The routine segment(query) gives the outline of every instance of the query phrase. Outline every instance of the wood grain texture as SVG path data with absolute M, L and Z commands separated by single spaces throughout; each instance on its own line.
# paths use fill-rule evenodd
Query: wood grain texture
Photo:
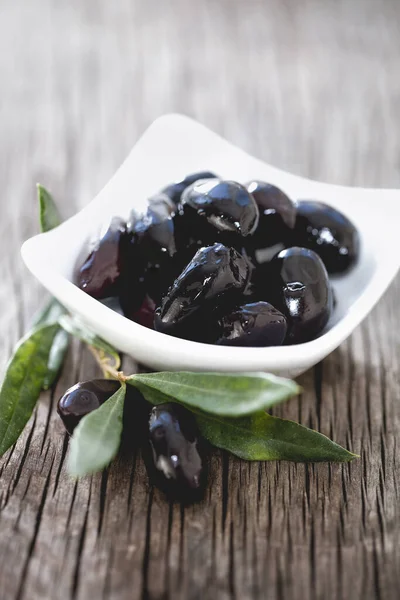
M 172 111 L 188 113 L 264 160 L 299 174 L 336 183 L 389 187 L 400 187 L 400 8 L 398 0 L 121 0 L 0 1 L 0 184 L 1 193 L 0 249 L 0 359 L 3 364 L 43 298 L 43 292 L 22 266 L 18 251 L 22 241 L 37 231 L 34 183 L 38 180 L 50 188 L 68 217 L 90 200 L 117 168 L 141 132 L 160 114 Z M 339 599 L 398 599 L 400 558 L 399 489 L 400 448 L 396 439 L 400 426 L 400 328 L 398 322 L 399 278 L 365 323 L 329 358 L 299 379 L 305 394 L 281 407 L 275 413 L 320 430 L 362 456 L 350 465 L 249 464 L 217 451 L 210 457 L 208 486 L 204 502 L 191 507 L 167 504 L 159 491 L 150 487 L 140 452 L 129 444 L 106 473 L 75 483 L 66 476 L 65 463 L 68 441 L 54 412 L 56 400 L 68 386 L 95 373 L 91 357 L 75 341 L 56 389 L 43 395 L 22 437 L 0 462 L 0 600 L 88 598 L 127 599 Z

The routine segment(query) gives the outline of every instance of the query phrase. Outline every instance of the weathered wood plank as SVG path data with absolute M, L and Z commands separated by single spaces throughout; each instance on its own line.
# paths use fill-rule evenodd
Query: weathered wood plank
M 68 216 L 91 199 L 112 174 L 139 135 L 154 118 L 170 110 L 188 113 L 267 161 L 300 174 L 339 183 L 367 186 L 400 187 L 398 124 L 400 114 L 400 13 L 397 0 L 291 0 L 246 0 L 94 1 L 61 3 L 54 0 L 3 0 L 0 7 L 0 172 L 2 215 L 0 242 L 0 360 L 3 365 L 42 299 L 42 291 L 27 273 L 19 258 L 20 243 L 37 230 L 34 184 L 38 179 L 51 188 Z M 248 464 L 217 451 L 209 459 L 209 481 L 204 501 L 190 508 L 170 504 L 149 484 L 140 451 L 129 443 L 107 473 L 74 484 L 65 473 L 67 439 L 53 409 L 65 387 L 96 373 L 91 357 L 75 342 L 55 392 L 43 394 L 34 416 L 16 446 L 0 462 L 0 600 L 59 598 L 257 598 L 286 599 L 397 598 L 399 583 L 399 448 L 395 437 L 400 425 L 400 330 L 398 326 L 399 278 L 363 326 L 321 365 L 300 378 L 305 394 L 275 412 L 316 428 L 361 454 L 361 459 L 349 465 Z

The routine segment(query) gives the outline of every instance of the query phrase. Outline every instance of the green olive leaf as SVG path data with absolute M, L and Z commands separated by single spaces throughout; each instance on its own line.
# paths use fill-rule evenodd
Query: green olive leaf
M 117 351 L 109 344 L 96 335 L 89 329 L 77 318 L 67 315 L 62 315 L 59 320 L 61 327 L 69 333 L 87 344 L 91 347 L 99 351 L 99 361 L 109 366 L 115 370 L 118 370 L 121 364 L 120 357 Z
M 68 473 L 74 477 L 80 477 L 100 471 L 110 463 L 116 455 L 120 445 L 123 423 L 123 415 L 126 387 L 123 383 L 120 388 L 102 405 L 96 410 L 85 416 L 77 426 L 72 436 L 68 461 Z
M 32 330 L 20 340 L 6 368 L 5 376 L 0 391 L 0 456 L 17 440 L 30 417 L 42 389 L 48 389 L 55 381 L 63 361 L 68 344 L 68 335 L 60 327 L 57 320 L 67 311 L 53 298 L 46 305 L 35 317 Z M 42 232 L 48 231 L 60 223 L 58 211 L 51 196 L 42 186 L 38 185 L 40 227 Z
M 55 298 L 51 298 L 42 309 L 39 310 L 34 316 L 32 322 L 32 328 L 43 325 L 48 324 L 56 324 L 61 316 L 62 315 L 67 313 L 65 309 Z
M 50 388 L 56 380 L 64 361 L 65 355 L 68 349 L 69 339 L 68 333 L 59 326 L 54 335 L 53 344 L 49 355 L 48 370 L 43 382 L 43 389 L 46 390 Z M 66 314 L 66 309 L 57 301 L 53 297 L 45 306 L 33 319 L 33 327 L 53 324 L 57 324 L 60 317 Z
M 0 456 L 11 446 L 15 443 L 25 426 L 31 415 L 41 391 L 46 376 L 48 372 L 48 361 L 54 338 L 59 328 L 57 324 L 41 326 L 35 329 L 21 340 L 17 346 L 7 366 L 4 380 L 0 390 Z
M 59 212 L 55 203 L 50 193 L 41 185 L 37 183 L 37 188 L 39 207 L 39 213 L 40 229 L 42 233 L 46 232 L 58 226 L 61 222 L 61 218 Z
M 57 378 L 65 357 L 68 346 L 69 338 L 68 334 L 60 327 L 58 327 L 49 356 L 48 371 L 43 381 L 43 389 L 47 390 L 51 387 Z M 60 224 L 61 220 L 57 207 L 50 193 L 42 186 L 38 183 L 37 187 L 39 207 L 39 222 L 41 232 L 47 232 Z M 57 323 L 60 316 L 66 313 L 65 309 L 58 301 L 53 298 L 46 305 L 34 318 L 33 326 Z
M 160 372 L 156 373 L 135 374 L 128 379 L 128 383 L 137 386 L 146 398 L 146 391 L 150 388 L 158 391 L 189 407 L 196 408 L 208 413 L 232 417 L 241 417 L 261 410 L 265 410 L 299 393 L 301 388 L 293 381 L 265 373 L 208 373 L 186 372 Z
M 66 353 L 69 345 L 69 336 L 67 332 L 58 326 L 58 330 L 54 337 L 48 360 L 47 372 L 43 382 L 43 390 L 49 390 L 57 379 L 65 358 Z
M 300 462 L 319 462 L 323 461 L 346 462 L 358 457 L 334 442 L 322 434 L 291 421 L 275 417 L 263 412 L 259 412 L 239 419 L 222 418 L 196 411 L 196 419 L 201 434 L 213 445 L 226 450 L 245 460 L 252 461 L 284 460 Z
M 126 381 L 126 383 L 131 385 L 136 388 L 140 391 L 147 402 L 153 405 L 158 405 L 172 402 L 176 402 L 175 398 L 174 398 L 163 393 L 156 389 L 142 385 L 136 385 L 131 375 Z M 189 406 L 182 402 L 181 404 L 193 412 L 195 411 Z

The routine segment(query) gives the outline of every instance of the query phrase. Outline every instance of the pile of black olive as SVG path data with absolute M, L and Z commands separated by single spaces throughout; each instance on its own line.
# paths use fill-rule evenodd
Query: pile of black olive
M 127 223 L 117 217 L 113 219 L 109 228 L 83 263 L 77 266 L 76 283 L 84 291 L 99 300 L 117 296 L 124 315 L 141 324 L 167 334 L 185 339 L 221 345 L 252 346 L 273 346 L 306 342 L 316 338 L 324 329 L 332 313 L 334 304 L 333 291 L 328 275 L 345 273 L 356 263 L 359 253 L 359 237 L 356 228 L 342 213 L 321 202 L 307 200 L 294 202 L 276 186 L 259 181 L 252 181 L 245 185 L 220 179 L 212 172 L 198 172 L 168 186 L 149 200 L 148 212 L 138 217 L 134 212 Z

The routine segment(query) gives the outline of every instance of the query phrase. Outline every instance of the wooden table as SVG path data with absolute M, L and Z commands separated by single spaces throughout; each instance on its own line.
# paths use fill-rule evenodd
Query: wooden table
M 142 131 L 159 115 L 172 111 L 188 113 L 262 159 L 299 174 L 336 183 L 389 187 L 400 187 L 400 7 L 397 0 L 151 0 L 70 0 L 64 3 L 57 0 L 3 0 L 0 5 L 0 157 L 1 221 L 0 356 L 3 365 L 45 294 L 23 267 L 18 251 L 22 241 L 37 232 L 36 180 L 50 187 L 67 217 L 86 204 L 112 175 Z M 168 504 L 158 490 L 150 487 L 140 453 L 122 455 L 106 473 L 74 484 L 64 472 L 68 441 L 55 413 L 56 400 L 67 387 L 96 373 L 90 356 L 74 341 L 57 389 L 42 395 L 35 413 L 18 444 L 0 461 L 0 600 L 88 598 L 213 599 L 397 599 L 399 595 L 399 481 L 400 447 L 396 439 L 400 424 L 400 334 L 398 301 L 400 288 L 399 278 L 365 323 L 323 363 L 299 379 L 305 393 L 276 412 L 322 431 L 362 456 L 350 465 L 248 464 L 218 451 L 211 457 L 209 483 L 204 503 L 189 508 Z

